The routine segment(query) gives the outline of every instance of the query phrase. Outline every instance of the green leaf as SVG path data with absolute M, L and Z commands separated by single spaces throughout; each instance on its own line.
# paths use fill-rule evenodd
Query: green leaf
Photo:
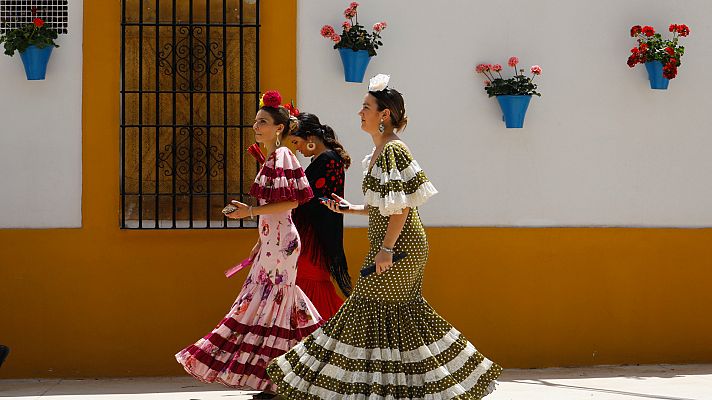
M 58 36 L 57 32 L 53 29 L 44 26 L 40 28 L 36 28 L 32 23 L 6 32 L 0 36 L 0 43 L 4 43 L 5 54 L 12 56 L 15 51 L 24 52 L 31 44 L 41 48 L 50 46 L 59 47 L 54 41 Z

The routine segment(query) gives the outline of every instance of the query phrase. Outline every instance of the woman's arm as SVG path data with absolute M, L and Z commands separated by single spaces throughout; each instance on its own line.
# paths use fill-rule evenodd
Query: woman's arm
M 390 216 L 385 236 L 383 242 L 382 246 L 392 250 L 404 226 L 410 211 L 410 208 L 403 209 L 401 214 L 394 214 Z
M 227 215 L 230 218 L 238 219 L 260 215 L 272 214 L 292 210 L 298 206 L 298 201 L 285 201 L 267 204 L 260 206 L 250 206 L 244 203 L 242 203 L 236 200 L 232 200 L 231 204 L 237 207 L 237 210 Z
M 392 252 L 396 242 L 404 226 L 410 211 L 410 208 L 404 208 L 400 214 L 394 214 L 390 216 L 385 235 L 382 245 L 382 249 L 377 253 L 374 259 L 376 266 L 376 273 L 379 274 L 383 273 L 391 267 L 393 263 L 392 258 L 393 254 Z
M 364 215 L 368 216 L 368 210 L 365 205 L 355 205 L 351 204 L 348 209 L 342 210 L 340 211 L 343 213 L 347 214 Z
M 282 201 L 284 202 L 271 203 L 260 206 L 256 206 L 252 207 L 252 215 L 256 216 L 259 215 L 263 215 L 277 213 L 291 210 L 297 207 L 300 204 L 296 201 Z
M 332 197 L 337 200 L 331 200 L 331 199 L 324 201 L 322 199 L 321 203 L 335 213 L 348 214 L 364 215 L 368 215 L 368 208 L 364 205 L 358 205 L 352 204 L 343 198 L 333 193 L 332 192 Z M 344 205 L 349 207 L 343 209 L 339 208 L 339 204 Z

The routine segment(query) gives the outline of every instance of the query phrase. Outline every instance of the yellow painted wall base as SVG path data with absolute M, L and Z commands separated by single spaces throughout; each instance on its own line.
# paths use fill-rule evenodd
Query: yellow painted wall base
M 245 256 L 256 239 L 256 231 L 122 231 L 118 229 L 119 125 L 119 2 L 85 1 L 83 164 L 83 229 L 0 230 L 0 341 L 13 349 L 0 374 L 0 378 L 181 375 L 182 371 L 172 355 L 211 330 L 230 307 L 247 271 L 227 281 L 222 271 Z M 505 367 L 533 367 L 633 363 L 712 363 L 712 290 L 708 289 L 712 278 L 712 230 L 638 229 L 568 229 L 428 228 L 432 255 L 426 271 L 424 294 L 437 311 L 469 337 L 482 352 Z M 262 88 L 280 88 L 287 98 L 294 98 L 296 86 L 294 43 L 296 0 L 272 0 L 263 3 L 262 58 Z M 345 238 L 352 275 L 356 276 L 367 245 L 365 229 L 348 229 Z
M 712 256 L 709 251 L 712 230 L 576 229 L 518 229 L 430 228 L 431 258 L 426 271 L 424 295 L 439 313 L 467 335 L 482 352 L 507 367 L 535 367 L 577 365 L 648 363 L 711 363 L 712 299 Z M 0 231 L 0 241 L 3 245 L 0 298 L 2 309 L 0 341 L 12 347 L 12 354 L 0 372 L 0 378 L 180 375 L 182 371 L 172 355 L 209 331 L 226 313 L 240 288 L 245 271 L 228 281 L 221 272 L 247 253 L 257 234 L 253 231 L 227 232 L 123 232 L 113 229 L 86 228 L 78 231 Z M 368 247 L 365 229 L 348 229 L 345 237 L 353 277 Z

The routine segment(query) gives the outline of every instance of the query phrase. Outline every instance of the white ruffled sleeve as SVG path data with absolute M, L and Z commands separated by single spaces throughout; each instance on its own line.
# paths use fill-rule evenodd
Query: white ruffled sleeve
M 396 142 L 392 142 L 386 145 L 370 172 L 367 170 L 364 180 L 365 201 L 368 205 L 379 208 L 380 213 L 385 216 L 401 213 L 404 208 L 414 208 L 422 205 L 432 196 L 437 193 L 437 191 L 417 162 L 403 145 Z M 369 162 L 370 157 L 366 156 Z

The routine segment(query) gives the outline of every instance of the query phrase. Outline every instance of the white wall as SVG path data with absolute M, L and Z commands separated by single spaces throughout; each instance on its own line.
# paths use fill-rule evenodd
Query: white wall
M 27 81 L 19 54 L 12 57 L 0 55 L 0 228 L 81 227 L 81 202 L 82 180 L 81 172 L 82 108 L 82 1 L 69 1 L 69 33 L 58 38 L 59 48 L 54 49 L 48 65 L 46 81 Z
M 391 84 L 405 95 L 410 124 L 403 137 L 440 192 L 421 211 L 427 225 L 503 226 L 712 226 L 712 140 L 708 120 L 712 112 L 710 68 L 712 64 L 712 25 L 708 24 L 712 9 L 710 0 L 542 0 L 486 1 L 362 0 L 359 20 L 368 27 L 383 19 L 390 25 L 383 35 L 384 45 L 370 64 L 365 81 L 377 73 L 392 74 Z M 360 130 L 357 114 L 368 84 L 345 84 L 338 54 L 318 32 L 324 23 L 339 27 L 348 1 L 310 0 L 299 2 L 298 65 L 298 97 L 300 109 L 314 113 L 333 126 L 354 158 L 360 160 L 372 147 L 369 136 Z M 482 88 L 482 77 L 473 73 L 474 66 L 481 62 L 506 64 L 507 57 L 517 55 L 525 67 L 539 63 L 545 71 L 538 81 L 543 96 L 532 100 L 524 129 L 505 129 L 496 100 L 488 98 Z M 650 91 L 643 66 L 630 71 L 625 62 L 633 43 L 628 30 L 634 24 L 649 24 L 667 33 L 669 23 L 685 23 L 691 27 L 691 36 L 682 40 L 687 49 L 680 72 L 667 91 Z M 357 164 L 348 173 L 347 196 L 359 200 L 361 173 Z M 363 225 L 364 220 L 348 219 L 349 224 Z

